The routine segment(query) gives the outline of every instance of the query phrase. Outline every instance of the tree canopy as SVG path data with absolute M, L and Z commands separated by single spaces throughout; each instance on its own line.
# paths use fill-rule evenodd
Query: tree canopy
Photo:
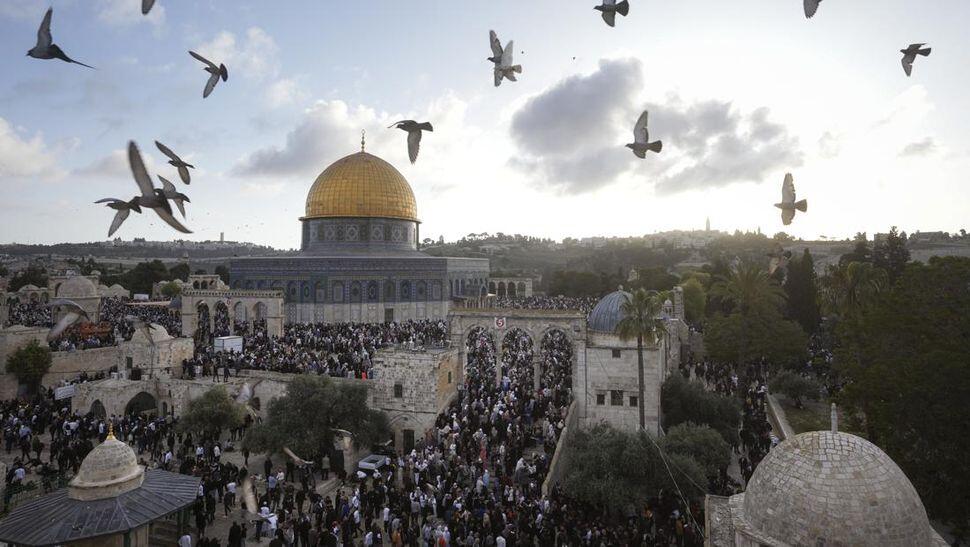
M 731 461 L 731 450 L 730 446 L 719 433 L 709 426 L 693 424 L 688 422 L 679 424 L 669 429 L 661 441 L 661 445 L 667 454 L 679 454 L 691 458 L 700 464 L 708 478 L 716 478 L 722 469 L 727 469 Z
M 179 419 L 178 428 L 180 432 L 186 432 L 201 433 L 204 437 L 217 438 L 221 431 L 239 427 L 243 422 L 245 411 L 242 405 L 234 401 L 229 395 L 224 386 L 217 386 L 210 389 L 201 396 L 190 400 L 188 406 Z
M 816 331 L 821 320 L 817 282 L 817 276 L 814 269 L 814 261 L 807 247 L 800 258 L 794 258 L 789 264 L 785 278 L 784 287 L 787 298 L 787 317 L 797 322 L 805 332 L 812 333 Z
M 318 454 L 329 453 L 333 445 L 336 429 L 350 431 L 357 446 L 367 446 L 389 438 L 390 430 L 386 415 L 380 411 L 369 408 L 367 404 L 367 388 L 362 384 L 338 384 L 327 376 L 307 375 L 297 375 L 289 384 L 285 394 L 270 401 L 266 419 L 262 423 L 250 428 L 243 443 L 254 451 L 278 452 L 285 446 L 305 458 Z
M 896 226 L 892 226 L 889 233 L 882 239 L 875 242 L 872 255 L 872 261 L 874 265 L 886 271 L 891 285 L 895 282 L 903 272 L 910 259 L 910 253 L 907 247 L 908 238 L 905 232 L 898 232 Z
M 704 317 L 707 297 L 706 292 L 702 283 L 697 277 L 691 277 L 679 285 L 683 289 L 684 301 L 684 307 L 686 319 L 689 323 L 699 323 Z
M 40 385 L 41 380 L 50 368 L 52 361 L 51 351 L 46 345 L 42 345 L 36 340 L 32 340 L 26 345 L 19 348 L 7 357 L 6 371 L 16 376 L 19 382 L 27 385 L 30 392 L 35 393 Z
M 9 282 L 8 289 L 10 292 L 14 292 L 29 284 L 39 287 L 45 287 L 48 282 L 48 278 L 46 270 L 41 267 L 32 265 L 14 275 Z
M 735 398 L 721 395 L 707 390 L 701 382 L 688 380 L 679 374 L 673 374 L 662 384 L 661 400 L 663 428 L 667 431 L 680 424 L 690 423 L 709 426 L 719 433 L 724 440 L 730 444 L 738 440 L 737 428 L 741 417 L 741 402 Z

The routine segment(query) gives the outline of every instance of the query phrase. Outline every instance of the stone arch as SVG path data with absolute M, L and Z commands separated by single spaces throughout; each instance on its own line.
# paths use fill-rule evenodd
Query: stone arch
M 195 339 L 197 344 L 207 344 L 209 340 L 209 336 L 211 332 L 211 316 L 209 306 L 205 300 L 201 300 L 196 304 L 197 326 L 195 333 Z
M 239 323 L 243 323 L 248 321 L 248 316 L 247 309 L 243 301 L 238 301 L 233 307 L 233 317 L 235 322 Z
M 107 412 L 103 404 L 100 399 L 95 399 L 97 400 L 93 401 L 90 407 L 89 413 L 95 416 L 103 418 L 107 416 Z
M 228 304 L 222 300 L 215 301 L 213 308 L 213 333 L 217 336 L 226 336 L 231 334 L 231 324 Z
M 200 289 L 200 285 L 199 281 L 195 280 L 197 281 L 193 281 L 193 289 L 197 289 L 196 290 Z
M 264 302 L 260 301 L 253 306 L 253 321 L 262 321 L 267 319 L 268 313 L 268 307 Z
M 490 281 L 488 285 L 488 292 L 491 294 L 496 294 L 497 288 L 496 284 L 494 281 Z
M 516 282 L 508 282 L 506 293 L 507 292 L 507 297 L 513 298 L 517 296 L 517 287 L 515 283 Z
M 574 363 L 576 358 L 574 338 L 568 329 L 553 325 L 546 328 L 542 331 L 540 340 L 539 377 L 539 387 L 551 387 L 560 382 L 567 388 L 572 388 Z M 564 358 L 566 362 L 557 363 L 562 367 L 554 371 L 549 369 L 550 359 L 554 352 L 564 352 L 564 355 L 555 356 L 558 358 Z M 559 338 L 558 344 L 555 338 Z
M 395 290 L 395 284 L 392 280 L 388 280 L 384 282 L 383 301 L 386 302 L 393 302 L 395 298 L 396 291 Z
M 505 281 L 499 281 L 497 287 L 497 296 L 501 297 L 505 297 L 507 294 Z
M 158 403 L 155 397 L 147 392 L 141 391 L 129 400 L 125 407 L 125 414 L 139 414 L 147 412 L 154 414 L 158 412 Z

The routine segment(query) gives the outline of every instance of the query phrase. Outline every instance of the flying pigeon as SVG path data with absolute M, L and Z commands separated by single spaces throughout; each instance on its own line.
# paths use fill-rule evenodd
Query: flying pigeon
M 785 176 L 782 188 L 782 201 L 773 205 L 782 210 L 781 216 L 784 225 L 790 225 L 797 211 L 807 212 L 807 200 L 801 200 L 796 202 L 796 195 L 793 181 L 793 177 L 789 172 Z
M 140 330 L 146 337 L 150 344 L 154 346 L 155 342 L 152 333 L 156 329 L 151 323 L 147 322 L 136 316 L 132 315 L 125 315 L 124 318 L 135 330 Z
M 108 232 L 108 237 L 111 237 L 120 227 L 127 218 L 132 210 L 141 214 L 141 209 L 138 203 L 138 197 L 134 197 L 129 202 L 114 198 L 105 198 L 97 201 L 94 203 L 106 203 L 108 207 L 117 211 Z
M 176 204 L 183 218 L 185 218 L 184 202 L 192 202 L 184 193 L 179 193 L 171 182 L 162 176 L 158 176 L 159 179 L 163 184 L 162 192 L 166 198 Z
M 150 11 L 154 5 L 155 0 L 142 0 L 142 6 L 141 8 L 143 15 L 147 15 Z
M 490 46 L 492 52 L 492 56 L 487 58 L 487 60 L 492 62 L 497 69 L 500 66 L 503 52 L 503 49 L 497 35 L 494 30 L 489 30 Z
M 200 55 L 190 50 L 189 52 L 191 56 L 207 65 L 204 70 L 210 74 L 210 76 L 204 89 L 203 98 L 207 98 L 211 93 L 220 78 L 224 81 L 227 81 L 228 77 L 228 72 L 226 66 L 222 63 L 218 67 L 213 63 Z
M 193 233 L 175 219 L 163 189 L 155 188 L 143 162 L 136 144 L 130 140 L 128 148 L 129 163 L 135 180 L 142 194 L 138 198 L 138 204 L 142 207 L 151 208 L 165 222 L 178 231 L 185 233 Z
M 902 65 L 907 76 L 911 76 L 913 63 L 916 59 L 916 55 L 929 56 L 931 52 L 931 48 L 920 49 L 925 45 L 924 43 L 910 44 L 906 49 L 900 50 L 903 54 L 902 61 Z
M 791 250 L 782 250 L 779 246 L 778 250 L 767 253 L 767 255 L 770 259 L 769 264 L 769 275 L 773 275 L 779 268 L 783 270 L 787 269 L 787 267 L 790 261 L 792 254 Z
M 34 58 L 47 60 L 52 59 L 59 59 L 69 63 L 77 64 L 93 69 L 94 67 L 74 60 L 69 57 L 62 51 L 60 47 L 53 43 L 50 29 L 52 16 L 52 8 L 49 8 L 37 32 L 37 43 L 33 48 L 28 51 L 26 55 Z
M 289 448 L 284 446 L 283 449 L 284 453 L 293 460 L 296 465 L 301 466 L 311 464 L 311 462 L 305 460 L 294 454 Z
M 662 149 L 662 141 L 649 142 L 648 119 L 648 112 L 645 110 L 640 116 L 637 121 L 634 128 L 634 143 L 627 144 L 626 147 L 632 149 L 635 155 L 642 159 L 646 157 L 646 151 L 652 151 L 658 154 Z
M 170 159 L 169 164 L 177 168 L 181 179 L 186 185 L 190 184 L 190 175 L 188 168 L 194 168 L 194 166 L 185 162 L 169 148 L 158 141 L 155 141 L 157 148 Z
M 618 3 L 614 0 L 603 0 L 603 5 L 595 6 L 594 9 L 600 11 L 603 19 L 609 27 L 615 27 L 615 17 L 617 13 L 623 16 L 627 16 L 629 11 L 629 3 L 627 0 L 623 0 Z
M 66 329 L 83 319 L 91 321 L 86 311 L 73 301 L 66 299 L 55 299 L 46 306 L 52 308 L 61 308 L 67 311 L 56 324 L 49 331 L 47 337 L 48 342 L 52 341 L 60 337 Z
M 815 14 L 818 8 L 819 4 L 822 0 L 803 0 L 803 5 L 806 18 L 812 18 Z
M 408 134 L 407 140 L 409 157 L 412 164 L 416 162 L 420 147 L 420 143 L 422 136 L 422 131 L 434 131 L 431 122 L 419 123 L 413 120 L 404 120 L 392 124 L 389 128 L 397 128 L 407 132 Z
M 517 81 L 515 74 L 523 72 L 521 65 L 513 65 L 514 41 L 509 41 L 506 46 L 502 48 L 494 31 L 490 31 L 490 42 L 493 55 L 494 56 L 487 58 L 495 64 L 493 71 L 494 73 L 494 86 L 499 87 L 504 77 L 512 81 Z

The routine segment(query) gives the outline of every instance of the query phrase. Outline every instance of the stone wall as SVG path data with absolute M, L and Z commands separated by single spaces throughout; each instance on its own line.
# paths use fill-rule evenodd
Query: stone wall
M 570 405 L 567 415 L 564 428 L 557 443 L 547 475 L 542 485 L 542 493 L 544 496 L 548 495 L 552 488 L 562 480 L 568 468 L 568 452 L 567 447 L 579 426 L 579 415 L 577 402 L 574 400 Z
M 643 401 L 639 401 L 638 359 L 635 341 L 622 341 L 616 336 L 596 334 L 591 336 L 591 344 L 587 349 L 585 376 L 574 377 L 574 383 L 583 382 L 576 390 L 584 425 L 588 427 L 603 421 L 623 430 L 636 431 L 639 427 L 639 407 L 631 404 L 630 397 L 637 397 L 637 405 L 644 404 L 646 429 L 655 435 L 659 434 L 660 388 L 665 377 L 663 347 L 649 346 L 644 347 L 644 377 L 645 383 Z M 619 404 L 614 404 L 613 392 L 620 394 Z

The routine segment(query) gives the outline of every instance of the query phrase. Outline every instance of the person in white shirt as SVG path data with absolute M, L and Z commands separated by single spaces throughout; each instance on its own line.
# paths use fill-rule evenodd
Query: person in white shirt
M 178 543 L 179 547 L 192 547 L 192 537 L 188 532 L 179 538 Z

